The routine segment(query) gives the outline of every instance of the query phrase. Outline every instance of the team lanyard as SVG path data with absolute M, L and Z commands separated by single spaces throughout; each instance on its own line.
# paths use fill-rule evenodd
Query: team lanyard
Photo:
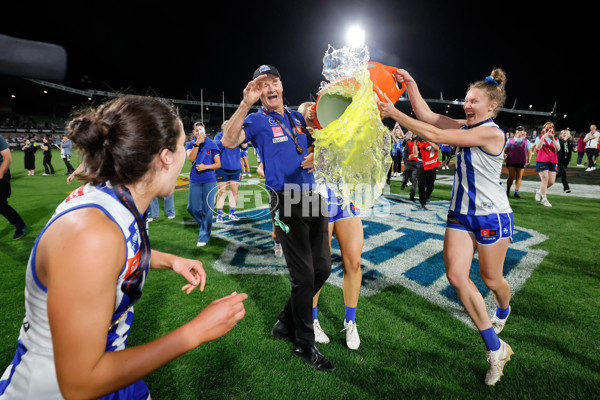
M 143 220 L 137 209 L 130 192 L 124 185 L 115 185 L 112 189 L 115 195 L 120 201 L 131 213 L 134 217 L 136 221 L 141 238 L 140 250 L 140 260 L 137 268 L 124 278 L 121 289 L 130 299 L 130 306 L 110 325 L 109 330 L 123 317 L 139 299 L 142 295 L 141 288 L 144 278 L 144 271 L 148 268 L 150 260 L 150 254 L 151 250 L 149 237 L 145 227 L 145 214 Z
M 294 131 L 294 134 L 291 133 L 286 125 L 281 123 L 278 118 L 271 116 L 277 123 L 294 142 L 296 146 L 296 150 L 299 155 L 302 155 L 303 153 L 302 147 L 299 145 L 296 130 L 297 128 L 288 110 L 284 108 L 285 116 L 287 116 Z M 264 107 L 260 107 L 265 115 L 270 115 Z

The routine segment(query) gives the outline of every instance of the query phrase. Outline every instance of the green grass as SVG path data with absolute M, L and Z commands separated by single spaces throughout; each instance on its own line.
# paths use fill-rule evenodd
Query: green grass
M 270 338 L 270 330 L 289 293 L 288 275 L 226 275 L 212 268 L 228 242 L 212 237 L 209 246 L 196 249 L 197 230 L 187 212 L 187 189 L 175 193 L 177 219 L 167 220 L 163 215 L 149 226 L 152 248 L 202 260 L 208 277 L 205 291 L 186 295 L 179 290 L 183 283 L 181 276 L 168 271 L 151 271 L 137 310 L 129 342 L 133 346 L 155 339 L 190 320 L 211 301 L 235 291 L 247 293 L 246 316 L 228 335 L 196 348 L 145 378 L 154 399 L 391 399 L 410 398 L 495 399 L 597 398 L 600 385 L 599 339 L 600 269 L 597 228 L 600 224 L 597 199 L 557 196 L 552 197 L 553 208 L 542 208 L 529 193 L 522 193 L 524 200 L 511 200 L 517 226 L 536 230 L 550 238 L 535 247 L 549 252 L 511 302 L 513 313 L 501 337 L 513 346 L 515 354 L 505 369 L 505 375 L 495 387 L 487 387 L 483 382 L 486 370 L 485 349 L 478 333 L 437 306 L 399 285 L 388 287 L 378 294 L 360 299 L 357 320 L 361 337 L 361 348 L 355 352 L 346 348 L 341 330 L 344 306 L 341 289 L 330 284 L 324 285 L 319 302 L 320 322 L 333 341 L 319 347 L 337 366 L 335 373 L 324 373 L 313 370 L 291 355 L 291 344 Z M 42 177 L 40 159 L 37 175 L 29 178 L 23 168 L 21 152 L 15 152 L 11 171 L 13 175 L 11 205 L 16 208 L 28 224 L 28 233 L 19 241 L 12 241 L 13 228 L 5 222 L 0 228 L 0 369 L 5 368 L 12 359 L 24 311 L 23 299 L 25 268 L 34 241 L 57 205 L 77 184 L 66 185 L 65 166 L 57 155 L 53 159 L 58 175 Z M 445 185 L 437 185 L 431 200 L 449 200 L 451 188 Z M 401 194 L 398 181 L 392 181 L 391 192 Z

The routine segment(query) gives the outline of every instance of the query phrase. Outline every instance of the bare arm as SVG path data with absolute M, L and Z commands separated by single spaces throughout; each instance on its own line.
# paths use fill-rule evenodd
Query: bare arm
M 246 135 L 243 129 L 243 123 L 251 108 L 260 98 L 264 81 L 266 77 L 264 74 L 249 82 L 243 92 L 243 99 L 238 108 L 231 117 L 224 128 L 221 143 L 226 147 L 232 149 L 238 146 L 246 140 Z
M 439 114 L 433 112 L 421 95 L 416 82 L 406 70 L 400 69 L 394 73 L 394 77 L 400 82 L 405 82 L 407 87 L 409 98 L 415 114 L 419 120 L 426 122 L 439 128 L 445 129 L 458 128 L 466 123 L 464 120 L 455 120 L 443 115 Z
M 218 155 L 217 154 L 214 158 L 214 162 L 211 164 L 197 164 L 195 168 L 199 171 L 210 170 L 215 170 L 220 168 L 221 166 L 220 156 Z
M 480 147 L 485 151 L 491 154 L 499 154 L 502 150 L 505 142 L 504 136 L 500 130 L 493 127 L 485 126 L 479 126 L 467 131 L 460 129 L 443 129 L 430 124 L 410 117 L 400 111 L 389 101 L 384 102 L 382 101 L 378 104 L 382 116 L 392 118 L 398 122 L 407 129 L 426 140 L 430 142 L 441 143 L 447 143 L 454 146 L 467 147 Z
M 0 178 L 1 180 L 6 172 L 7 172 L 12 161 L 12 155 L 9 148 L 6 149 L 0 152 L 1 156 L 2 155 L 3 159 L 2 163 L 0 165 Z
M 195 287 L 200 286 L 200 291 L 203 291 L 206 283 L 206 274 L 200 261 L 191 259 L 186 259 L 170 254 L 162 252 L 156 250 L 152 250 L 151 255 L 151 263 L 150 267 L 156 269 L 170 269 L 182 275 L 189 282 L 181 288 L 189 294 Z
M 243 301 L 247 296 L 243 294 L 235 294 L 213 302 L 188 323 L 158 339 L 143 345 L 113 352 L 105 352 L 106 338 L 114 306 L 116 281 L 125 260 L 125 246 L 120 229 L 99 210 L 90 208 L 73 211 L 63 216 L 49 227 L 40 240 L 36 257 L 36 271 L 40 280 L 47 286 L 48 300 L 48 314 L 53 342 L 57 377 L 62 394 L 69 398 L 95 398 L 117 390 L 137 381 L 149 373 L 192 348 L 221 336 L 230 330 L 244 315 Z M 157 252 L 157 259 L 153 263 L 169 262 Z M 107 247 L 113 251 L 106 253 Z

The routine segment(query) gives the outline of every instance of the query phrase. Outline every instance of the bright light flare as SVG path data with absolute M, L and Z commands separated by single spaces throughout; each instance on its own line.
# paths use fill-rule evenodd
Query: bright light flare
M 365 42 L 365 30 L 358 26 L 354 26 L 349 28 L 347 34 L 347 41 L 348 45 L 352 48 L 358 48 L 363 46 Z

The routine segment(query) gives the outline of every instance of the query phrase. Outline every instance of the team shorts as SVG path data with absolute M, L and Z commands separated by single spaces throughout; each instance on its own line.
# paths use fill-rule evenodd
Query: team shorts
M 514 221 L 512 213 L 492 214 L 480 216 L 472 216 L 457 213 L 449 210 L 446 228 L 468 232 L 474 235 L 477 243 L 484 245 L 489 245 L 497 243 L 501 238 L 509 238 L 512 242 L 512 238 L 514 227 Z
M 218 168 L 220 169 L 215 170 L 216 178 L 217 182 L 227 182 L 232 181 L 239 182 L 241 179 L 241 169 L 237 170 L 232 170 L 222 169 Z
M 248 152 L 246 151 L 242 151 L 240 152 L 241 154 L 241 158 L 247 158 L 248 156 Z
M 360 216 L 360 210 L 351 203 L 349 205 L 345 205 L 342 198 L 335 196 L 334 192 L 329 191 L 329 196 L 327 202 L 329 217 L 329 222 L 330 224 L 343 219 L 350 218 L 357 216 Z
M 521 169 L 523 169 L 525 168 L 525 164 L 516 163 L 512 163 L 508 164 L 507 162 L 506 166 L 509 167 L 513 167 Z
M 547 162 L 536 162 L 536 172 L 545 171 L 554 172 L 558 172 L 558 165 L 557 163 Z

